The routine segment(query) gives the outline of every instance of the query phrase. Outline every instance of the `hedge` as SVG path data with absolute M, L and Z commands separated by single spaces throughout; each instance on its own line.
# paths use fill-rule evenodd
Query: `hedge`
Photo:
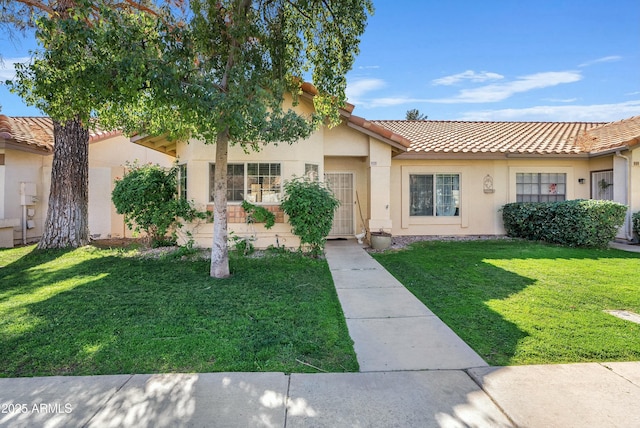
M 640 212 L 637 212 L 632 215 L 632 224 L 633 230 L 636 235 L 640 235 Z
M 610 241 L 614 239 L 620 226 L 624 223 L 627 210 L 625 205 L 611 201 L 595 200 L 572 200 L 563 202 L 519 203 L 512 203 L 504 205 L 501 210 L 505 229 L 508 236 L 549 242 L 574 247 L 606 247 Z

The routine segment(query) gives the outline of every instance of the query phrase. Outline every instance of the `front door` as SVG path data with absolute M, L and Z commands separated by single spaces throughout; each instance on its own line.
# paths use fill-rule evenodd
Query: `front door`
M 325 175 L 325 181 L 329 189 L 333 191 L 340 204 L 334 215 L 333 224 L 329 236 L 342 236 L 354 234 L 354 174 L 349 172 L 344 173 L 340 172 L 327 172 Z

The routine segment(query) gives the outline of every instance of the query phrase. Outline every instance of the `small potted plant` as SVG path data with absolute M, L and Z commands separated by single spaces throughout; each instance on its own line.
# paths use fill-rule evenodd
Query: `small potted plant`
M 371 246 L 374 250 L 383 250 L 388 248 L 391 246 L 392 236 L 391 234 L 380 229 L 378 232 L 371 232 L 370 240 Z

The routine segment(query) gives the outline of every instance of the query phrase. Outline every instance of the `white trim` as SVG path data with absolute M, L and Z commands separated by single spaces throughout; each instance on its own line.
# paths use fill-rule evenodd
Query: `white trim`
M 517 201 L 517 182 L 516 175 L 519 173 L 562 173 L 566 174 L 566 184 L 565 199 L 568 200 L 575 199 L 575 183 L 577 180 L 574 173 L 574 167 L 568 166 L 556 167 L 540 165 L 539 166 L 531 167 L 513 166 L 509 168 L 508 197 L 508 202 L 512 203 Z
M 468 222 L 469 214 L 466 208 L 467 204 L 466 200 L 465 189 L 470 188 L 465 181 L 466 174 L 463 173 L 464 167 L 454 165 L 444 166 L 427 166 L 405 165 L 401 167 L 401 228 L 406 229 L 413 225 L 458 225 L 463 228 L 468 227 Z M 455 174 L 459 175 L 460 194 L 459 205 L 460 215 L 456 216 L 411 216 L 409 207 L 410 201 L 410 181 L 409 176 L 414 175 L 441 174 Z

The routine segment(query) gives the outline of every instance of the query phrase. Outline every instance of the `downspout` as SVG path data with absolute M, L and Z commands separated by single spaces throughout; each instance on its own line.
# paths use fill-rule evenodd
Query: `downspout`
M 626 169 L 625 173 L 626 183 L 626 201 L 628 208 L 625 218 L 624 230 L 625 236 L 628 241 L 632 241 L 634 238 L 632 229 L 631 214 L 631 191 L 630 168 L 630 163 L 631 161 L 629 157 L 622 155 L 620 149 L 615 152 L 616 157 L 623 158 L 626 162 Z
M 27 207 L 26 205 L 22 205 L 23 210 L 22 217 L 22 231 L 23 245 L 27 245 Z

